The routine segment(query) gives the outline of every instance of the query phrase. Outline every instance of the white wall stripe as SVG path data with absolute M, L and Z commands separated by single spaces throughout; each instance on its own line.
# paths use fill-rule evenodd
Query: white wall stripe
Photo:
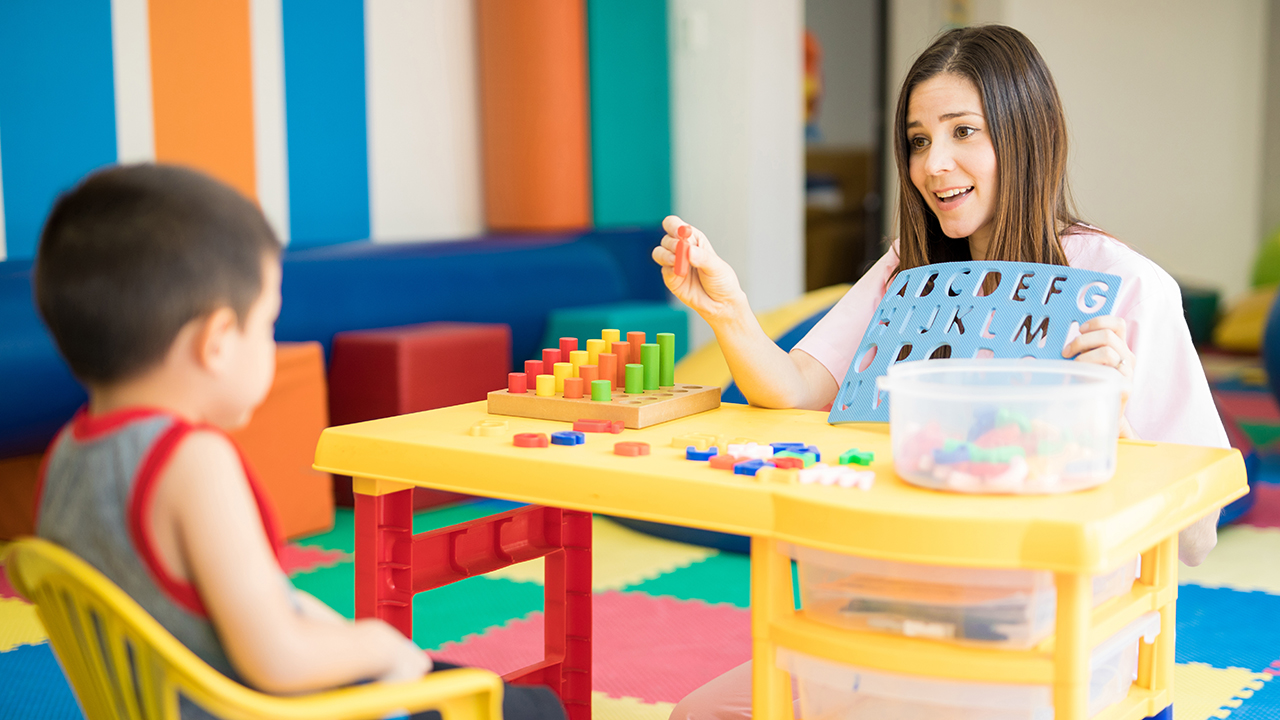
M 284 62 L 281 0 L 250 0 L 250 25 L 255 137 L 255 155 L 257 198 L 264 214 L 281 240 L 287 244 L 289 239 L 289 221 Z
M 3 182 L 2 162 L 0 162 L 0 262 L 7 260 L 7 249 L 5 237 L 5 222 L 4 205 Z M 0 160 L 2 160 L 2 145 L 0 145 Z
M 477 81 L 472 3 L 455 0 L 365 0 L 365 15 L 371 236 L 377 241 L 405 241 L 429 239 L 453 239 L 477 235 L 482 231 Z
M 117 159 L 122 163 L 155 161 L 154 125 L 150 57 L 148 0 L 112 0 L 111 5 L 116 127 L 117 133 Z

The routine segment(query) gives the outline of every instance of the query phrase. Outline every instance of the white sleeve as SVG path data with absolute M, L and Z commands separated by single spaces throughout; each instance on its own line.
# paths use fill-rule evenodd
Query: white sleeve
M 1126 410 L 1126 416 L 1138 437 L 1147 440 L 1228 448 L 1230 444 L 1210 392 L 1206 378 L 1183 315 L 1180 292 L 1175 281 L 1162 270 L 1153 275 L 1145 273 L 1130 280 L 1134 283 L 1131 308 L 1119 314 L 1126 320 L 1128 344 L 1136 356 L 1132 390 Z

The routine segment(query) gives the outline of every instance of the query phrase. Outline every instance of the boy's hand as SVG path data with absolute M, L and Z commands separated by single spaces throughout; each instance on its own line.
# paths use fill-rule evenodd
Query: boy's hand
M 389 649 L 391 663 L 390 668 L 376 679 L 382 682 L 405 682 L 419 679 L 429 672 L 433 665 L 429 656 L 412 641 L 388 624 L 380 620 L 363 620 L 356 623 L 366 625 L 380 635 L 379 640 Z
M 666 234 L 652 253 L 653 260 L 661 266 L 664 283 L 674 295 L 708 321 L 730 312 L 734 305 L 745 301 L 738 278 L 732 268 L 716 254 L 704 234 L 673 215 L 664 219 L 663 224 Z M 675 273 L 677 245 L 683 240 L 688 243 L 688 268 L 682 276 Z M 681 238 L 682 228 L 687 228 L 684 232 L 685 238 Z
M 1127 327 L 1124 318 L 1109 315 L 1095 317 L 1080 325 L 1080 335 L 1071 340 L 1063 349 L 1062 354 L 1064 358 L 1111 367 L 1117 370 L 1126 379 L 1126 386 L 1122 392 L 1120 410 L 1120 437 L 1133 438 L 1135 434 L 1124 415 L 1129 395 L 1128 388 L 1132 381 L 1136 357 L 1126 342 Z

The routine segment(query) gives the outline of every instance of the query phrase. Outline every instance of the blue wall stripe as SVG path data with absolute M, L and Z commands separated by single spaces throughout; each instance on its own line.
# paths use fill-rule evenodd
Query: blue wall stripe
M 671 209 L 671 163 L 667 21 L 667 0 L 588 0 L 588 28 L 594 224 L 598 227 L 657 224 Z
M 92 169 L 117 161 L 110 0 L 64 0 L 56 3 L 39 0 L 1 0 L 0 5 L 0 134 L 3 138 L 2 168 L 5 233 L 9 259 L 33 258 L 41 226 L 56 196 Z
M 366 104 L 364 8 L 363 0 L 282 0 L 291 247 L 307 247 L 368 238 L 370 229 Z

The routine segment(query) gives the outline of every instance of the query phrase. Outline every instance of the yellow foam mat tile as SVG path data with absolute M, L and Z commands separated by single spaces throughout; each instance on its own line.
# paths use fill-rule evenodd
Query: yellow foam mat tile
M 0 652 L 6 652 L 20 645 L 32 645 L 44 642 L 48 639 L 46 632 L 37 616 L 35 606 L 16 598 L 0 598 Z
M 1224 720 L 1267 681 L 1271 680 L 1269 675 L 1238 668 L 1219 669 L 1200 663 L 1176 664 L 1174 675 L 1174 720 Z
M 632 530 L 602 517 L 594 516 L 593 521 L 593 539 L 592 550 L 593 590 L 598 592 L 619 589 L 689 565 L 716 554 L 716 550 L 662 539 Z M 542 559 L 511 566 L 491 573 L 487 577 L 524 582 L 543 583 L 544 567 Z
M 592 720 L 667 720 L 675 706 L 670 703 L 655 703 L 651 704 L 638 699 L 629 697 L 615 698 L 611 697 L 605 693 L 592 691 Z
M 1243 591 L 1260 591 L 1280 595 L 1280 564 L 1270 560 L 1280 556 L 1280 528 L 1262 528 L 1245 525 L 1237 525 L 1220 529 L 1218 543 L 1203 564 L 1197 567 L 1179 566 L 1179 582 L 1214 588 L 1226 588 Z

